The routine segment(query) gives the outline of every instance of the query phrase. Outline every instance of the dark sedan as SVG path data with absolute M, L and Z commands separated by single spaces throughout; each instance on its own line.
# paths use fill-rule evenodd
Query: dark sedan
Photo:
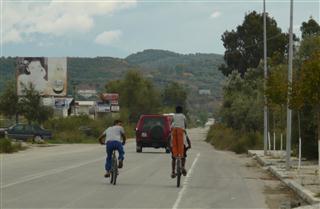
M 11 138 L 19 140 L 24 140 L 31 139 L 35 141 L 39 141 L 45 139 L 51 139 L 52 137 L 52 133 L 48 130 L 46 130 L 42 128 L 38 125 L 32 124 L 31 125 L 27 124 L 18 124 L 11 126 L 7 131 L 6 129 L 6 134 L 8 138 Z

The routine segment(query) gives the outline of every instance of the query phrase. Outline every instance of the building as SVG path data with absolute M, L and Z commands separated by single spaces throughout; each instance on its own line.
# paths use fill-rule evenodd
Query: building
M 95 101 L 76 101 L 75 103 L 75 107 L 74 114 L 77 115 L 86 115 L 90 116 L 94 118 L 95 113 L 95 109 L 96 103 Z
M 70 97 L 43 97 L 42 100 L 43 105 L 46 106 L 52 107 L 54 111 L 54 116 L 57 117 L 66 117 L 70 116 L 73 112 L 72 108 L 74 104 L 74 99 Z
M 198 91 L 199 95 L 211 95 L 211 93 L 210 89 L 201 89 Z

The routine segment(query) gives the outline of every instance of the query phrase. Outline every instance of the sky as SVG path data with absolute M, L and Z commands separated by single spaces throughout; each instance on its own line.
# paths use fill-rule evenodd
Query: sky
M 221 36 L 225 31 L 234 29 L 243 22 L 245 14 L 255 10 L 260 13 L 263 11 L 263 0 L 257 0 L 170 0 L 44 0 L 0 0 L 1 12 L 1 34 L 0 38 L 1 50 L 1 56 L 8 56 L 85 57 L 107 56 L 123 58 L 131 54 L 147 49 L 163 49 L 185 54 L 194 53 L 210 53 L 223 54 L 225 49 L 221 40 Z M 320 15 L 320 5 L 319 0 L 294 0 L 293 30 L 300 37 L 300 26 L 303 21 L 308 21 L 311 16 L 319 23 Z M 279 27 L 286 33 L 289 29 L 290 0 L 266 0 L 266 9 L 269 15 L 277 21 Z

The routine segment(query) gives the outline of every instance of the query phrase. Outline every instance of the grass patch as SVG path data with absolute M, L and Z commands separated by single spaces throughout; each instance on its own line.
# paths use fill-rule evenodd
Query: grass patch
M 11 140 L 7 139 L 5 139 L 1 138 L 0 141 L 0 153 L 9 153 L 18 152 L 18 151 L 27 149 L 26 147 L 22 146 L 22 143 L 20 142 L 12 142 Z
M 263 145 L 262 133 L 256 132 L 243 133 L 239 131 L 234 130 L 225 126 L 221 124 L 216 124 L 212 126 L 211 127 L 206 137 L 206 141 L 212 144 L 216 148 L 222 150 L 228 150 L 233 151 L 239 154 L 247 152 L 250 149 L 262 149 Z

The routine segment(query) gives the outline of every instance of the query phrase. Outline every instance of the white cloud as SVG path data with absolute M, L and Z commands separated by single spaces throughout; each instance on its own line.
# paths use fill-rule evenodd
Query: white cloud
M 0 44 L 5 43 L 17 43 L 22 42 L 22 38 L 20 34 L 17 30 L 13 29 L 11 30 L 6 32 L 6 35 L 2 37 L 2 43 Z
M 125 1 L 95 2 L 83 2 L 68 0 L 53 0 L 49 2 L 30 3 L 26 2 L 14 2 L 4 1 L 3 6 L 3 43 L 21 42 L 29 39 L 27 38 L 37 33 L 49 35 L 60 36 L 71 34 L 84 33 L 89 31 L 95 26 L 95 16 L 109 16 L 120 10 L 130 8 L 136 4 L 135 0 L 129 2 Z
M 105 45 L 109 45 L 114 42 L 119 40 L 122 34 L 123 33 L 119 30 L 115 30 L 111 31 L 105 31 L 102 33 L 98 35 L 97 36 L 95 40 L 95 43 Z
M 221 17 L 221 12 L 219 11 L 214 11 L 210 16 L 210 18 L 214 19 L 219 17 L 220 15 Z

